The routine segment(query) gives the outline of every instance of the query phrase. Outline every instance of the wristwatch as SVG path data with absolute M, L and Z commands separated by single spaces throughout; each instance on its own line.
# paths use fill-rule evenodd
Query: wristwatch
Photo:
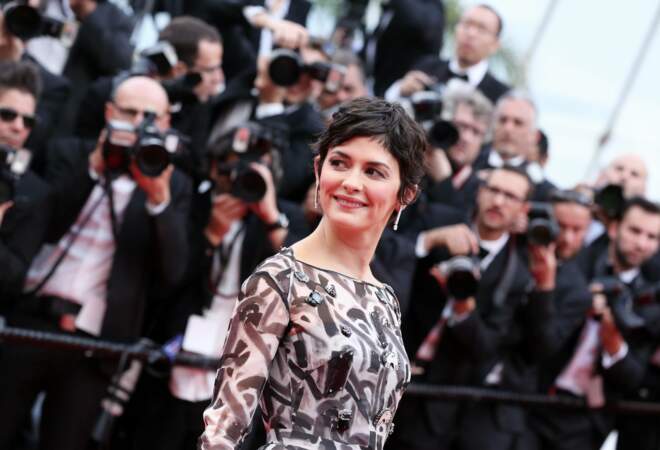
M 289 220 L 285 214 L 281 212 L 280 212 L 277 217 L 274 223 L 265 224 L 265 227 L 268 232 L 278 229 L 288 229 L 289 225 Z

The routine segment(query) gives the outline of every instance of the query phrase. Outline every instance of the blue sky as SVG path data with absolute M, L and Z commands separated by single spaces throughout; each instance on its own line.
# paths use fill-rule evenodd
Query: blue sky
M 561 186 L 568 187 L 584 179 L 599 137 L 603 131 L 640 46 L 650 26 L 658 5 L 657 0 L 636 0 L 625 4 L 613 1 L 583 0 L 577 1 L 559 0 L 551 20 L 532 61 L 528 74 L 529 90 L 537 102 L 540 113 L 539 124 L 551 138 L 551 157 L 547 172 L 549 178 Z M 620 114 L 612 136 L 599 161 L 599 167 L 621 152 L 640 152 L 646 160 L 650 171 L 649 197 L 660 200 L 660 174 L 656 163 L 660 149 L 660 38 L 656 34 L 628 98 Z M 501 12 L 505 22 L 503 42 L 521 55 L 525 53 L 550 0 L 493 0 L 488 3 Z M 467 6 L 475 2 L 462 2 Z

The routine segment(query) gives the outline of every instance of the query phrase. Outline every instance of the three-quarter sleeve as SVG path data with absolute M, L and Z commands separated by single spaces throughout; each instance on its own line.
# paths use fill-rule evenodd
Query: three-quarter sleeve
M 280 342 L 285 333 L 289 323 L 287 294 L 267 271 L 257 271 L 243 283 L 230 325 L 216 379 L 212 403 L 204 412 L 205 429 L 200 439 L 200 449 L 205 450 L 233 450 L 238 447 L 247 431 L 257 406 Z

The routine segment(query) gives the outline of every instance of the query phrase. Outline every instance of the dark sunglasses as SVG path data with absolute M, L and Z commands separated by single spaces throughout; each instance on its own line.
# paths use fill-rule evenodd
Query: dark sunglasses
M 13 122 L 16 118 L 20 116 L 22 118 L 24 126 L 29 129 L 33 129 L 36 124 L 37 120 L 35 116 L 25 115 L 21 114 L 13 108 L 0 107 L 0 119 L 4 122 Z

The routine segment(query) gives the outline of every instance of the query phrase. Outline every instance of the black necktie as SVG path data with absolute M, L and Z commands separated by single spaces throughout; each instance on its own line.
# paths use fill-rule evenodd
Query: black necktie
M 468 76 L 465 74 L 459 74 L 449 70 L 449 78 L 447 79 L 457 78 L 462 80 L 468 82 Z

